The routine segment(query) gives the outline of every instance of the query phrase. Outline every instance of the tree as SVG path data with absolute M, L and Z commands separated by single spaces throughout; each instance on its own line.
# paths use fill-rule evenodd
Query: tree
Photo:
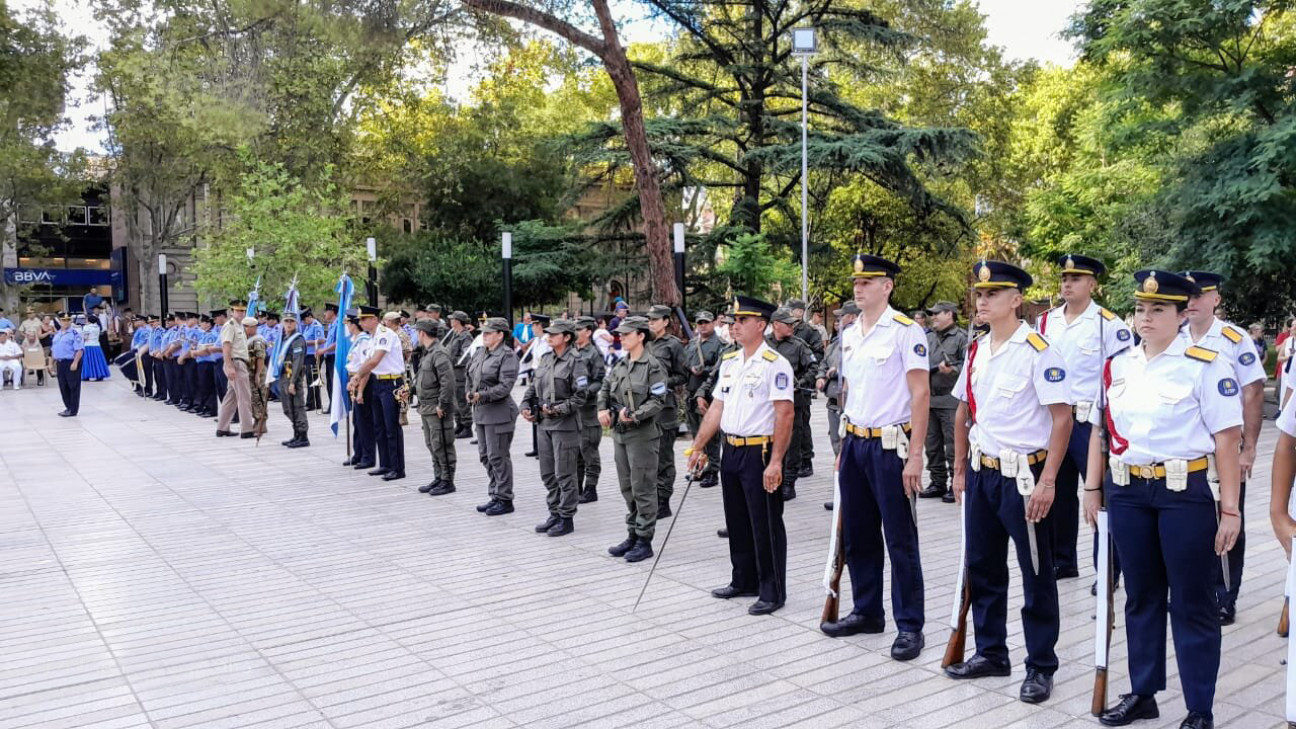
M 283 163 L 268 163 L 252 159 L 245 151 L 240 158 L 246 168 L 225 201 L 221 227 L 202 231 L 207 244 L 195 250 L 199 293 L 218 301 L 231 296 L 243 297 L 260 279 L 262 300 L 270 301 L 286 292 L 291 281 L 296 280 L 302 304 L 318 307 L 335 298 L 334 287 L 344 270 L 359 280 L 368 265 L 365 247 L 351 231 L 345 214 L 346 198 L 330 179 L 331 173 L 326 169 L 311 187 L 289 172 Z M 251 247 L 256 254 L 250 262 L 245 252 Z
M 560 13 L 549 12 L 541 8 L 552 4 L 528 5 L 508 0 L 462 0 L 465 6 L 487 13 L 517 19 L 556 34 L 599 58 L 616 91 L 625 142 L 633 165 L 649 260 L 654 301 L 680 303 L 680 295 L 674 278 L 671 248 L 657 166 L 653 158 L 645 128 L 642 101 L 636 77 L 621 41 L 607 0 L 590 0 L 599 35 L 581 29 L 577 24 L 563 19 Z M 560 9 L 573 16 L 578 3 L 557 3 Z
M 1122 0 L 1094 0 L 1070 27 L 1086 58 L 1106 74 L 1108 98 L 1143 97 L 1162 114 L 1146 119 L 1139 128 L 1149 138 L 1170 134 L 1176 142 L 1155 207 L 1160 229 L 1168 230 L 1169 250 L 1158 250 L 1157 241 L 1141 241 L 1145 260 L 1178 267 L 1212 269 L 1228 277 L 1232 312 L 1248 320 L 1275 316 L 1275 308 L 1296 301 L 1296 284 L 1288 274 L 1296 260 L 1296 157 L 1296 98 L 1291 93 L 1291 59 L 1296 57 L 1296 37 L 1289 3 L 1284 0 L 1152 0 L 1133 3 Z

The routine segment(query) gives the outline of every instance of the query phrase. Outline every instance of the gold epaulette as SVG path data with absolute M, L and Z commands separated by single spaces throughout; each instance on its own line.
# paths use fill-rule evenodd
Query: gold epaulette
M 1225 325 L 1221 331 L 1224 337 L 1234 344 L 1236 344 L 1242 341 L 1243 335 L 1237 331 L 1230 325 Z
M 1049 345 L 1047 341 L 1037 333 L 1032 332 L 1027 335 L 1027 342 L 1037 351 L 1043 352 Z
M 1111 321 L 1117 318 L 1115 314 L 1106 308 L 1100 307 L 1100 313 L 1102 317 L 1106 320 Z
M 766 361 L 773 362 L 779 358 L 779 354 L 777 352 L 768 349 L 763 353 L 763 357 Z
M 1218 355 L 1216 351 L 1197 346 L 1190 346 L 1185 351 L 1185 356 L 1200 361 L 1209 363 L 1214 361 Z
M 723 360 L 731 359 L 740 355 L 741 350 L 736 349 L 730 351 L 723 354 L 721 358 Z
M 906 326 L 911 325 L 915 323 L 912 319 L 902 314 L 897 313 L 893 316 L 894 321 L 898 322 Z

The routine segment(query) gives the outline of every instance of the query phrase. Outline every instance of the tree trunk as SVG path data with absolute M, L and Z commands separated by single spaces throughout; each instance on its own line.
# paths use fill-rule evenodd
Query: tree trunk
M 590 0 L 600 24 L 601 39 L 583 31 L 550 13 L 509 0 L 461 0 L 464 5 L 477 10 L 520 20 L 555 33 L 572 43 L 597 55 L 613 83 L 617 93 L 625 140 L 635 174 L 636 188 L 639 195 L 650 268 L 653 303 L 678 305 L 683 302 L 674 277 L 671 242 L 656 168 L 647 139 L 642 110 L 642 102 L 635 75 L 621 44 L 607 0 Z

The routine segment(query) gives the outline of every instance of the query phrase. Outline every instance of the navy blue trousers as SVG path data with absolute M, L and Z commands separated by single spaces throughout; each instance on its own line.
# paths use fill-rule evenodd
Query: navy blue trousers
M 394 395 L 402 380 L 384 380 L 375 378 L 371 380 L 373 389 L 373 400 L 371 404 L 373 415 L 375 448 L 379 455 L 381 466 L 395 472 L 403 473 L 405 469 L 403 446 L 403 434 L 400 422 L 400 406 Z
M 892 568 L 891 599 L 896 627 L 901 631 L 921 632 L 925 623 L 923 577 L 919 552 L 918 532 L 909 500 L 904 491 L 902 473 L 904 464 L 895 451 L 883 450 L 880 438 L 863 439 L 849 433 L 841 445 L 840 488 L 845 558 L 850 573 L 855 613 L 870 618 L 885 617 L 882 599 L 884 558 L 889 554 Z
M 214 367 L 211 361 L 194 362 L 194 370 L 196 374 L 196 391 L 194 402 L 202 412 L 215 412 L 216 408 L 215 375 L 213 371 Z
M 1053 513 L 1035 525 L 1039 570 L 1033 571 L 1023 496 L 1018 493 L 1015 479 L 1004 478 L 999 471 L 984 467 L 978 472 L 969 470 L 964 498 L 966 514 L 968 571 L 977 653 L 999 664 L 1009 664 L 1006 626 L 1009 582 L 1008 553 L 1009 541 L 1015 546 L 1023 583 L 1024 603 L 1021 613 L 1027 651 L 1026 667 L 1051 676 L 1059 665 L 1055 647 L 1059 634 L 1059 606 L 1053 559 L 1054 549 Z M 1032 468 L 1037 480 L 1044 467 L 1042 463 Z
M 72 371 L 71 367 L 73 360 L 69 359 L 56 360 L 56 369 L 58 384 L 62 401 L 66 410 L 72 415 L 78 415 L 82 380 L 80 371 Z
M 1230 584 L 1224 585 L 1222 569 L 1220 572 L 1216 587 L 1220 606 L 1234 611 L 1239 592 L 1242 578 L 1246 540 L 1245 532 L 1246 522 L 1244 506 L 1246 493 L 1246 482 L 1242 481 L 1240 486 L 1238 510 L 1241 515 L 1241 530 L 1234 545 L 1227 555 L 1229 567 Z
M 185 395 L 185 384 L 183 380 L 181 369 L 175 358 L 164 358 L 167 383 L 167 398 L 166 402 L 173 405 L 179 403 Z
M 366 397 L 366 403 L 360 403 L 352 402 L 353 442 L 352 464 L 369 463 L 375 463 L 375 454 L 372 418 L 370 411 L 371 406 Z M 366 388 L 367 393 L 371 393 L 370 388 Z
M 1108 509 L 1112 533 L 1125 565 L 1126 625 L 1132 693 L 1149 697 L 1166 687 L 1166 631 L 1167 613 L 1175 643 L 1180 679 L 1187 710 L 1211 716 L 1221 649 L 1221 630 L 1218 619 L 1215 584 L 1219 579 L 1219 559 L 1213 551 L 1217 528 L 1216 505 L 1204 471 L 1189 474 L 1187 490 L 1175 493 L 1166 489 L 1165 479 L 1145 480 L 1133 477 L 1129 486 L 1115 486 L 1107 479 Z
M 152 364 L 152 370 L 154 378 L 154 398 L 158 400 L 164 401 L 168 399 L 168 377 L 167 364 L 168 360 L 162 359 L 153 359 Z
M 768 494 L 763 487 L 763 474 L 767 460 L 767 446 L 733 446 L 726 442 L 723 448 L 720 475 L 724 510 L 732 569 L 731 586 L 741 590 L 758 589 L 760 600 L 779 603 L 786 601 L 786 569 L 787 539 L 783 519 L 784 502 L 780 489 Z
M 1057 481 L 1057 493 L 1051 512 L 1053 516 L 1055 533 L 1055 546 L 1054 557 L 1056 570 L 1078 569 L 1077 545 L 1078 541 L 1080 495 L 1086 478 L 1089 446 L 1093 424 L 1074 420 L 1066 454 L 1059 469 Z M 1098 546 L 1098 534 L 1092 531 L 1092 564 L 1097 572 Z M 1121 567 L 1119 556 L 1113 549 L 1113 581 L 1119 580 Z

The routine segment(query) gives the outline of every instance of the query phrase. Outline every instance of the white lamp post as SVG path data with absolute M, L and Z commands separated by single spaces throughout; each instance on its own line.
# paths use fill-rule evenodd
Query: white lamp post
M 809 305 L 808 286 L 808 154 L 807 150 L 808 106 L 807 94 L 808 88 L 808 59 L 817 53 L 817 43 L 816 32 L 813 27 L 793 28 L 792 35 L 792 53 L 801 58 L 802 82 L 802 124 L 801 135 L 802 157 L 801 184 L 802 210 L 802 299 Z

